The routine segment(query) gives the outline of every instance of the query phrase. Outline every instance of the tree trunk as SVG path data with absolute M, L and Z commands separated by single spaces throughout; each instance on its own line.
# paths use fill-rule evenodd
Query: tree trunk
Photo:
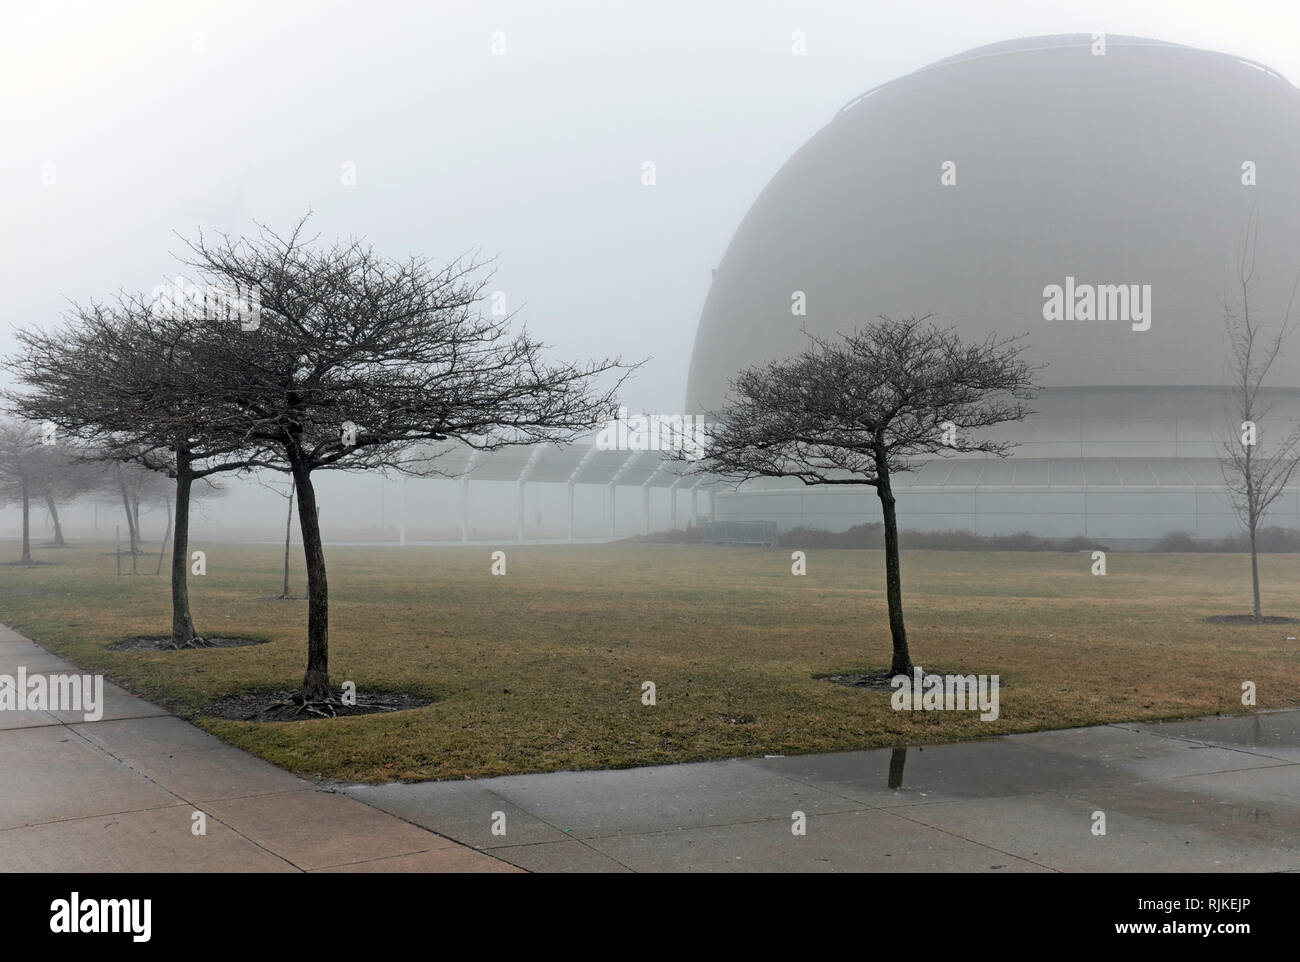
M 197 638 L 191 615 L 188 594 L 188 522 L 190 495 L 193 480 L 188 457 L 178 452 L 176 459 L 176 505 L 173 540 L 171 574 L 172 603 L 173 607 L 172 644 L 178 647 L 193 646 Z
M 165 502 L 167 514 L 167 523 L 163 539 L 161 540 L 159 557 L 155 573 L 156 576 L 160 574 L 163 559 L 165 555 L 167 542 L 171 539 L 173 532 L 173 521 L 170 497 L 165 497 Z
M 290 588 L 290 549 L 291 525 L 294 503 L 294 496 L 296 485 L 291 482 L 291 490 L 286 521 L 286 537 L 285 542 L 283 587 L 281 599 L 286 600 L 291 599 Z
M 1256 624 L 1262 623 L 1262 617 L 1256 539 L 1256 527 L 1252 525 L 1250 532 L 1251 562 L 1253 590 L 1253 617 Z
M 66 545 L 56 504 L 52 496 L 47 492 L 45 496 L 46 505 L 50 513 L 54 527 L 55 547 L 66 547 Z
M 301 694 L 305 702 L 322 701 L 330 696 L 328 669 L 328 592 L 325 560 L 319 524 L 316 500 L 309 469 L 298 455 L 291 458 L 293 479 L 298 496 L 298 511 L 305 558 L 308 592 L 308 663 Z
M 128 492 L 119 467 L 118 473 L 119 489 L 128 523 L 128 528 L 130 547 L 130 552 L 133 556 L 137 551 L 137 535 L 134 518 L 131 509 L 130 496 Z
M 882 506 L 886 560 L 886 583 L 889 618 L 893 649 L 891 671 L 892 675 L 905 674 L 910 675 L 913 669 L 908 648 L 902 607 L 901 586 L 901 571 L 895 501 L 890 484 L 888 467 L 883 457 L 877 457 L 877 493 Z
M 30 548 L 29 515 L 30 511 L 30 504 L 28 479 L 25 473 L 21 477 L 22 511 L 22 555 L 21 564 L 33 564 Z

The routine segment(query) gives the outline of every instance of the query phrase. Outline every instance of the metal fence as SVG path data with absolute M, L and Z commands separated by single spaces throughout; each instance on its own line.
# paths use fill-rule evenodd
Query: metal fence
M 778 545 L 777 523 L 773 521 L 739 522 L 733 520 L 724 522 L 701 522 L 699 526 L 703 543 L 723 544 L 761 545 L 767 548 Z

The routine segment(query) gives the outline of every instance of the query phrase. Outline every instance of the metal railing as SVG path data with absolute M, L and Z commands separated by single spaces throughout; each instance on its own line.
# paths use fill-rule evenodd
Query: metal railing
M 770 521 L 740 522 L 732 521 L 721 522 L 700 522 L 699 526 L 703 543 L 720 544 L 759 545 L 766 547 L 775 547 L 778 543 L 778 527 L 776 522 Z

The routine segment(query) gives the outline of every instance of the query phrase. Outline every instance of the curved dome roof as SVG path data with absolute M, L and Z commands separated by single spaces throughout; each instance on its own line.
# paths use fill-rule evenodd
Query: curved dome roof
M 945 59 L 855 98 L 789 160 L 762 192 L 740 226 L 717 270 L 699 324 L 688 383 L 687 411 L 719 407 L 729 378 L 743 367 L 799 352 L 806 343 L 800 328 L 831 335 L 887 315 L 897 318 L 931 313 L 969 338 L 1025 333 L 1030 358 L 1049 362 L 1038 383 L 1054 388 L 1222 386 L 1227 348 L 1221 304 L 1242 231 L 1254 208 L 1259 219 L 1254 312 L 1276 328 L 1300 267 L 1300 91 L 1271 69 L 1227 55 L 1146 39 L 1108 36 L 1105 56 L 1092 55 L 1090 35 L 1021 39 L 979 48 Z M 1137 332 L 1127 320 L 1044 320 L 1044 289 L 1069 277 L 1078 285 L 1151 285 L 1151 329 Z M 1300 347 L 1297 340 L 1276 367 L 1274 386 L 1300 388 Z M 1258 187 L 1241 184 L 1244 161 L 1255 162 Z M 806 293 L 807 317 L 791 314 L 794 291 Z M 941 164 L 955 163 L 956 186 L 941 185 Z

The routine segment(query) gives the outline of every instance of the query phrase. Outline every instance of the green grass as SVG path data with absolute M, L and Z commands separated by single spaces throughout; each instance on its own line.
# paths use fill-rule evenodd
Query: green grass
M 1001 718 L 981 723 L 976 712 L 893 712 L 888 692 L 851 689 L 815 679 L 816 674 L 887 669 L 889 642 L 880 552 L 840 550 L 810 551 L 806 578 L 790 575 L 790 550 L 661 545 L 508 546 L 508 575 L 490 576 L 490 548 L 329 548 L 332 682 L 354 681 L 360 691 L 408 690 L 436 698 L 428 707 L 395 714 L 293 723 L 241 723 L 203 716 L 203 707 L 228 694 L 296 687 L 305 667 L 306 601 L 277 602 L 283 556 L 275 547 L 206 544 L 208 575 L 191 578 L 192 609 L 200 632 L 268 638 L 263 646 L 165 653 L 111 652 L 107 646 L 126 636 L 166 634 L 170 621 L 167 576 L 115 577 L 112 550 L 102 545 L 36 552 L 49 566 L 0 568 L 0 620 L 81 666 L 186 716 L 224 739 L 303 775 L 352 780 L 430 779 L 855 749 L 981 737 L 1029 730 L 1240 711 L 1241 682 L 1255 681 L 1262 709 L 1300 704 L 1300 643 L 1284 639 L 1299 627 L 1205 625 L 1204 615 L 1249 611 L 1249 558 L 1241 555 L 1110 553 L 1106 577 L 1091 576 L 1088 553 L 910 552 L 903 559 L 904 592 L 913 659 L 928 670 L 1001 675 Z M 1300 555 L 1262 556 L 1265 613 L 1297 615 Z M 648 679 L 657 685 L 657 706 L 642 706 L 640 685 Z M 299 557 L 295 557 L 294 591 L 305 593 Z

